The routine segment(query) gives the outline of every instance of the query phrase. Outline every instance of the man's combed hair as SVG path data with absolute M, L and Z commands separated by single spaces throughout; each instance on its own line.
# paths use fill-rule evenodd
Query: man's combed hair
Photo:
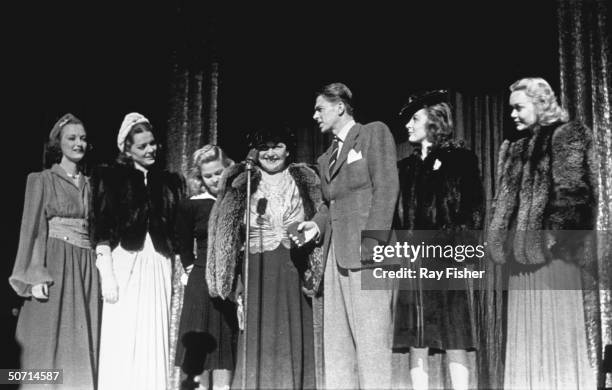
M 317 93 L 317 96 L 322 96 L 328 101 L 334 103 L 343 102 L 346 108 L 347 113 L 352 116 L 354 111 L 352 102 L 353 96 L 351 91 L 345 84 L 338 82 L 332 83 L 325 86 Z

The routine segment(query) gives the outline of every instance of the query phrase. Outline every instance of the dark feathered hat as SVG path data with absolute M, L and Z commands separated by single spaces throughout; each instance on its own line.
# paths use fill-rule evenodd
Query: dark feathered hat
M 449 96 L 448 91 L 444 89 L 434 90 L 411 95 L 400 111 L 399 116 L 402 120 L 409 121 L 413 114 L 421 109 L 438 103 L 449 102 Z

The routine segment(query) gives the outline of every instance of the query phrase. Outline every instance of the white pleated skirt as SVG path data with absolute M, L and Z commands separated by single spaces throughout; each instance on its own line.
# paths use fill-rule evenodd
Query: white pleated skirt
M 522 390 L 526 389 L 541 390 L 595 390 L 595 374 L 588 361 L 586 328 L 584 316 L 581 271 L 577 265 L 559 260 L 554 260 L 536 271 L 511 276 L 508 303 L 508 322 L 504 384 L 506 390 Z
M 99 366 L 98 390 L 137 389 L 166 390 L 169 373 L 169 327 L 171 296 L 171 285 L 172 265 L 170 259 L 156 252 L 148 232 L 143 249 L 137 252 L 130 252 L 119 246 L 112 252 L 114 272 L 119 286 L 118 300 L 115 304 L 104 303 L 102 317 Z

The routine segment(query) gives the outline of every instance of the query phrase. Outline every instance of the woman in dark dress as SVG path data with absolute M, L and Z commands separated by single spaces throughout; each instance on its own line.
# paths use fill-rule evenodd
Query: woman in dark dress
M 233 387 L 241 388 L 245 379 L 247 388 L 278 389 L 314 388 L 314 356 L 312 310 L 311 302 L 302 291 L 302 278 L 309 264 L 308 255 L 312 247 L 293 248 L 286 229 L 292 224 L 312 217 L 321 201 L 321 193 L 318 175 L 305 164 L 286 164 L 293 144 L 287 132 L 275 130 L 257 132 L 250 144 L 258 149 L 258 166 L 254 169 L 252 182 L 251 209 L 246 211 L 246 173 L 244 164 L 235 165 L 226 171 L 210 221 L 208 261 L 206 278 L 211 295 L 226 298 L 231 294 L 236 281 L 236 264 L 244 245 L 243 228 L 246 212 L 250 212 L 250 231 L 247 310 L 246 330 L 239 337 L 239 353 Z M 246 360 L 241 353 L 246 347 Z
M 179 330 L 180 339 L 177 348 L 176 363 L 189 375 L 195 375 L 194 381 L 201 383 L 199 388 L 204 389 L 210 388 L 210 375 L 212 371 L 212 388 L 217 389 L 229 388 L 232 372 L 235 366 L 235 345 L 238 328 L 236 313 L 236 305 L 231 301 L 210 297 L 205 277 L 208 228 L 208 219 L 218 192 L 220 178 L 224 169 L 234 164 L 218 146 L 206 145 L 193 154 L 193 168 L 190 178 L 193 195 L 180 203 L 177 219 L 177 234 L 180 247 L 180 259 L 188 275 Z M 194 257 L 194 238 L 196 242 L 196 253 Z
M 483 190 L 479 172 L 477 157 L 460 142 L 451 140 L 453 125 L 451 109 L 446 102 L 446 91 L 434 91 L 413 99 L 402 111 L 402 117 L 408 119 L 406 126 L 409 136 L 409 142 L 416 144 L 414 154 L 399 162 L 401 194 L 400 205 L 400 228 L 412 231 L 423 238 L 415 241 L 429 243 L 432 237 L 454 240 L 435 243 L 456 245 L 467 244 L 459 239 L 458 233 L 482 228 Z M 466 350 L 475 347 L 469 304 L 470 297 L 468 286 L 464 284 L 455 286 L 426 288 L 421 285 L 415 288 L 402 289 L 399 294 L 396 318 L 394 348 L 410 349 L 411 379 L 415 389 L 428 389 L 427 361 L 430 349 L 446 351 L 453 389 L 467 389 L 468 384 L 467 355 Z M 465 266 L 452 260 L 430 259 L 418 259 L 413 265 L 439 268 Z M 423 233 L 423 231 L 437 231 L 438 233 Z
M 95 266 L 95 254 L 89 241 L 87 215 L 89 207 L 89 180 L 80 169 L 88 147 L 84 124 L 73 115 L 67 114 L 58 120 L 51 131 L 47 146 L 48 156 L 53 164 L 51 168 L 28 176 L 18 252 L 9 281 L 16 293 L 26 298 L 17 323 L 16 338 L 21 347 L 21 369 L 63 369 L 63 384 L 44 388 L 79 389 L 94 389 L 97 371 L 101 300 L 98 272 Z M 38 389 L 41 385 L 22 385 L 22 388 Z

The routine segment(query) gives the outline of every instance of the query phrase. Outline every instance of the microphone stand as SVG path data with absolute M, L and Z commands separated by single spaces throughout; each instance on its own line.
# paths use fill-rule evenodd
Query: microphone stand
M 248 300 L 249 273 L 250 227 L 251 192 L 251 177 L 254 164 L 254 160 L 249 152 L 249 154 L 246 159 L 247 186 L 246 203 L 246 237 L 245 244 L 244 267 L 244 279 L 243 307 L 244 313 L 243 312 L 244 323 L 242 353 L 242 389 L 247 389 L 246 383 L 247 379 L 247 374 L 246 369 L 247 365 L 246 361 L 247 355 L 247 344 L 248 340 L 247 336 L 248 322 L 248 308 L 247 304 Z

